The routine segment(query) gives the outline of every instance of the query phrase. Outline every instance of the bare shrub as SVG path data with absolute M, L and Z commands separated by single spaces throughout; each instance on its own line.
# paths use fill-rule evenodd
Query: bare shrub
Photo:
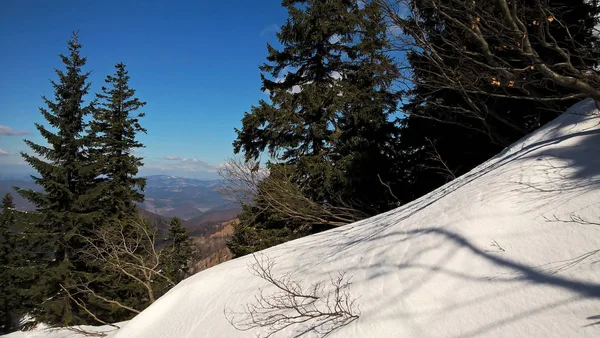
M 222 185 L 216 189 L 220 193 L 235 200 L 241 204 L 248 204 L 252 203 L 252 199 L 259 194 L 259 184 L 268 176 L 268 172 L 260 167 L 260 162 L 253 160 L 246 161 L 242 156 L 237 156 L 228 159 L 217 172 L 221 178 Z
M 315 225 L 342 226 L 369 217 L 367 213 L 360 211 L 352 204 L 341 200 L 331 201 L 332 203 L 316 202 L 307 197 L 297 185 L 293 182 L 292 173 L 286 166 L 274 166 L 269 173 L 253 160 L 247 161 L 242 157 L 236 157 L 228 160 L 219 172 L 222 179 L 223 185 L 218 192 L 231 197 L 245 205 L 261 208 L 266 208 L 286 219 L 303 223 L 307 227 Z
M 341 272 L 335 277 L 330 277 L 330 287 L 323 281 L 313 284 L 306 288 L 302 286 L 302 281 L 293 278 L 293 274 L 287 274 L 276 278 L 273 273 L 274 261 L 269 257 L 262 255 L 258 258 L 254 255 L 254 262 L 249 265 L 249 269 L 252 274 L 266 281 L 278 290 L 268 295 L 261 289 L 253 302 L 245 305 L 244 312 L 234 312 L 228 308 L 224 310 L 225 315 L 230 324 L 238 330 L 246 331 L 258 328 L 266 329 L 265 333 L 258 336 L 269 337 L 288 328 L 293 328 L 295 338 L 310 333 L 315 334 L 320 337 L 324 337 L 358 319 L 361 314 L 355 299 L 350 295 L 351 277 L 347 277 L 345 272 Z
M 129 306 L 115 299 L 111 299 L 104 296 L 89 286 L 95 282 L 94 278 L 81 282 L 77 285 L 71 287 L 71 297 L 85 294 L 109 306 L 123 309 L 134 314 L 139 314 L 148 303 L 153 303 L 158 297 L 165 286 L 174 286 L 173 281 L 162 271 L 163 251 L 157 249 L 157 231 L 142 220 L 135 220 L 103 227 L 95 231 L 92 237 L 81 237 L 85 245 L 78 253 L 84 259 L 94 261 L 98 263 L 116 278 L 124 280 L 123 283 L 132 283 L 141 286 L 146 292 L 146 299 L 139 300 L 140 308 Z M 76 303 L 92 316 L 93 314 L 82 304 Z M 96 319 L 101 323 L 105 324 L 103 321 Z
M 76 334 L 81 335 L 85 337 L 106 337 L 108 334 L 104 332 L 96 332 L 88 330 L 86 330 L 80 327 L 67 327 L 66 330 L 73 332 Z
M 543 110 L 562 112 L 562 101 L 590 97 L 600 102 L 600 74 L 594 65 L 598 57 L 598 49 L 596 43 L 579 42 L 582 28 L 576 25 L 570 25 L 562 18 L 572 9 L 567 6 L 561 8 L 547 1 L 501 0 L 373 0 L 380 4 L 389 18 L 391 35 L 398 51 L 409 54 L 413 53 L 420 56 L 423 62 L 411 65 L 404 58 L 399 75 L 407 88 L 417 84 L 423 92 L 414 95 L 426 97 L 441 90 L 449 90 L 461 97 L 465 104 L 449 106 L 434 100 L 428 103 L 462 116 L 473 123 L 461 125 L 489 134 L 494 141 L 502 143 L 487 124 L 487 120 L 494 120 L 524 135 L 528 131 L 506 116 L 488 108 L 489 99 L 512 99 L 537 101 Z M 453 120 L 444 120 L 424 114 L 420 117 L 449 123 Z M 435 21 L 435 29 L 427 25 Z M 427 74 L 424 78 L 415 74 Z M 589 5 L 598 6 L 596 1 Z
M 566 219 L 560 218 L 555 215 L 551 218 L 544 216 L 544 219 L 548 222 L 554 222 L 573 223 L 583 225 L 600 225 L 600 221 L 592 221 L 584 218 L 577 214 L 572 213 L 569 215 L 569 219 Z

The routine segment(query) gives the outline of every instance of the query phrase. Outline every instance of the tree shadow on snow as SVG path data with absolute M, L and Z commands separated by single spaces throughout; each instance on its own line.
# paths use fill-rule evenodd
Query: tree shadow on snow
M 586 319 L 591 320 L 596 320 L 600 319 L 600 315 L 594 315 L 596 316 L 591 316 L 586 318 Z M 600 325 L 600 321 L 595 321 L 597 322 L 594 322 L 584 326 L 585 327 L 593 326 L 596 325 Z
M 505 181 L 495 180 L 494 185 L 485 187 L 486 194 L 503 193 L 502 197 L 517 199 L 524 211 L 532 211 L 542 206 L 559 203 L 563 204 L 580 195 L 600 188 L 600 157 L 596 156 L 600 148 L 600 129 L 597 124 L 590 128 L 576 132 L 569 132 L 578 124 L 591 120 L 599 120 L 593 100 L 586 100 L 579 103 L 560 118 L 564 119 L 539 132 L 544 135 L 542 140 L 527 144 L 528 135 L 515 145 L 522 148 L 508 148 L 481 166 L 428 194 L 403 206 L 354 224 L 310 236 L 312 240 L 294 244 L 298 247 L 318 247 L 327 241 L 329 245 L 338 246 L 338 250 L 350 250 L 356 245 L 375 237 L 418 213 L 452 193 L 485 176 L 494 175 L 505 177 Z M 578 138 L 576 145 L 558 146 L 563 142 Z M 578 114 L 579 110 L 595 112 L 592 114 Z M 357 228 L 369 226 L 368 234 Z M 521 175 L 525 169 L 529 172 L 528 176 Z M 508 163 L 514 164 L 509 169 L 505 168 Z M 337 233 L 335 237 L 328 235 L 333 232 Z M 529 167 L 517 165 L 521 162 Z
M 600 131 L 598 125 L 582 130 L 576 126 L 591 119 L 599 120 L 597 115 L 576 114 L 578 110 L 595 112 L 593 101 L 582 101 L 560 120 L 532 136 L 524 138 L 518 145 L 503 152 L 481 166 L 427 195 L 408 204 L 372 218 L 281 245 L 299 253 L 308 250 L 330 262 L 355 250 L 360 253 L 347 269 L 348 273 L 364 276 L 367 280 L 375 280 L 387 274 L 408 275 L 414 279 L 400 286 L 399 291 L 392 292 L 384 297 L 392 308 L 439 276 L 451 279 L 504 286 L 502 290 L 495 288 L 490 293 L 432 310 L 443 311 L 441 315 L 467 307 L 501 298 L 519 292 L 513 285 L 546 286 L 562 289 L 570 294 L 555 297 L 545 304 L 520 307 L 521 312 L 509 314 L 494 322 L 481 324 L 476 330 L 461 333 L 461 337 L 481 335 L 506 325 L 565 305 L 590 299 L 600 300 L 600 284 L 584 280 L 577 280 L 564 277 L 564 271 L 600 263 L 600 249 L 582 253 L 567 260 L 532 266 L 503 257 L 502 253 L 482 249 L 460 234 L 438 226 L 415 228 L 429 225 L 405 221 L 454 192 L 485 176 L 501 177 L 483 188 L 487 197 L 496 193 L 503 198 L 512 199 L 524 213 L 539 210 L 541 215 L 584 194 L 597 192 L 600 187 Z M 449 262 L 466 251 L 476 259 L 503 272 L 493 276 L 477 275 L 468 271 L 455 271 L 447 268 Z M 383 255 L 377 256 L 377 252 L 410 246 L 416 242 L 422 243 L 403 256 Z M 300 254 L 294 266 L 298 271 L 314 269 L 314 260 L 305 261 Z M 437 257 L 436 262 L 420 263 L 426 257 Z M 372 258 L 372 262 L 357 261 L 362 255 Z M 600 325 L 599 321 L 580 326 L 587 327 Z M 587 320 L 600 320 L 600 316 L 587 316 Z M 429 256 L 445 249 L 443 256 Z M 530 137 L 543 140 L 528 143 Z M 420 236 L 427 236 L 428 241 L 421 241 Z M 406 312 L 406 316 L 420 315 Z M 374 241 L 384 245 L 372 245 Z M 465 206 L 452 205 L 457 209 Z M 332 270 L 324 273 L 337 273 Z M 479 193 L 475 188 L 472 193 Z
M 530 286 L 550 286 L 568 291 L 570 295 L 560 295 L 553 297 L 552 301 L 542 305 L 521 305 L 518 312 L 509 314 L 491 323 L 483 323 L 480 327 L 468 332 L 462 332 L 459 337 L 472 337 L 482 335 L 516 321 L 520 321 L 537 314 L 588 299 L 600 300 L 600 284 L 582 280 L 578 280 L 562 277 L 560 273 L 584 263 L 595 264 L 600 261 L 600 250 L 594 250 L 568 260 L 553 262 L 537 266 L 531 266 L 505 258 L 497 252 L 489 252 L 478 247 L 460 234 L 440 228 L 424 228 L 415 230 L 392 232 L 369 239 L 376 242 L 383 239 L 387 247 L 394 247 L 404 242 L 419 241 L 419 237 L 426 236 L 430 239 L 435 238 L 440 240 L 402 259 L 384 258 L 371 265 L 352 266 L 347 271 L 352 274 L 364 273 L 367 280 L 375 280 L 391 273 L 399 276 L 408 275 L 414 278 L 411 283 L 399 286 L 396 292 L 386 292 L 386 298 L 391 309 L 397 304 L 427 285 L 432 279 L 442 277 L 449 280 L 468 281 L 480 283 L 484 285 L 507 285 L 499 291 L 496 287 L 493 293 L 481 295 L 452 305 L 431 310 L 436 317 L 471 306 L 479 305 L 483 302 L 492 302 L 496 299 L 503 298 L 520 291 L 524 282 Z M 471 274 L 463 271 L 450 270 L 447 265 L 463 249 L 474 255 L 473 259 L 482 259 L 485 264 L 493 265 L 503 272 L 492 276 Z M 434 263 L 424 264 L 417 261 L 434 250 L 445 250 Z M 402 316 L 409 317 L 427 314 L 405 312 Z M 588 320 L 600 319 L 600 316 L 591 316 Z M 599 321 L 582 327 L 598 325 Z M 368 275 L 372 271 L 384 271 L 379 273 Z M 383 305 L 376 308 L 385 309 L 388 305 Z M 398 240 L 389 241 L 396 236 Z

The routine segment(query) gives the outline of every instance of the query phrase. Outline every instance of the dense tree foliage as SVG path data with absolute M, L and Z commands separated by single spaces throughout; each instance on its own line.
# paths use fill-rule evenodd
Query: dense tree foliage
M 15 315 L 25 313 L 24 309 L 38 321 L 51 325 L 97 324 L 105 321 L 114 322 L 131 318 L 134 313 L 128 309 L 143 309 L 172 286 L 172 282 L 157 283 L 148 287 L 154 277 L 143 273 L 148 266 L 160 265 L 153 228 L 138 219 L 135 203 L 143 201 L 144 179 L 136 176 L 143 161 L 131 153 L 144 145 L 136 140 L 136 133 L 145 132 L 138 120 L 144 115 L 136 111 L 146 104 L 135 97 L 135 92 L 129 85 L 129 77 L 124 64 L 120 63 L 115 66 L 115 75 L 106 77 L 106 84 L 93 102 L 85 104 L 84 100 L 90 90 L 89 73 L 82 71 L 87 59 L 80 54 L 81 45 L 75 33 L 68 43 L 69 55 L 60 55 L 66 70 L 56 70 L 58 81 L 51 81 L 54 88 L 54 100 L 44 98 L 47 108 L 39 108 L 52 130 L 39 123 L 36 127 L 49 145 L 42 145 L 25 141 L 37 156 L 23 153 L 23 157 L 39 174 L 33 178 L 42 191 L 16 189 L 19 193 L 37 207 L 37 219 L 21 229 L 5 231 L 11 209 L 7 207 L 3 215 L 2 236 L 20 249 L 3 256 L 3 265 L 14 268 L 7 280 L 14 289 L 19 283 L 24 286 L 10 295 L 26 305 L 2 317 L 5 323 L 12 321 Z M 6 196 L 2 202 L 11 206 L 11 196 Z M 40 278 L 35 284 L 30 283 L 34 277 Z
M 90 84 L 87 80 L 90 74 L 82 71 L 87 59 L 80 54 L 81 45 L 75 33 L 68 43 L 69 55 L 60 55 L 66 70 L 56 70 L 58 81 L 51 81 L 54 89 L 54 100 L 43 98 L 47 108 L 39 108 L 47 123 L 56 130 L 50 130 L 41 124 L 36 124 L 37 129 L 49 145 L 40 145 L 28 140 L 24 141 L 38 156 L 22 153 L 23 158 L 37 171 L 39 176 L 34 177 L 35 183 L 42 187 L 44 191 L 38 191 L 18 189 L 19 193 L 34 204 L 39 212 L 43 214 L 43 221 L 38 224 L 38 231 L 44 233 L 39 244 L 45 254 L 38 262 L 44 271 L 40 278 L 39 288 L 36 292 L 40 304 L 33 313 L 36 319 L 50 323 L 72 324 L 86 322 L 86 314 L 75 306 L 67 294 L 63 291 L 63 287 L 75 284 L 79 275 L 90 269 L 88 262 L 83 261 L 74 253 L 82 244 L 76 235 L 85 235 L 98 219 L 97 204 L 93 202 L 99 196 L 92 183 L 95 177 L 86 149 L 88 145 L 83 134 L 85 126 L 84 117 L 91 113 L 92 105 L 84 103 L 84 98 L 88 93 Z
M 184 228 L 180 219 L 176 217 L 173 217 L 170 222 L 166 239 L 167 245 L 163 250 L 165 251 L 163 266 L 166 275 L 175 283 L 177 283 L 185 278 L 189 276 L 190 267 L 190 263 L 193 259 L 195 251 L 194 245 L 186 229 Z
M 259 238 L 258 248 L 277 243 L 284 239 L 325 229 L 339 223 L 336 218 L 342 208 L 351 213 L 350 221 L 388 209 L 391 205 L 389 191 L 382 182 L 391 180 L 393 152 L 398 130 L 388 117 L 396 110 L 397 97 L 390 90 L 396 71 L 393 60 L 384 52 L 389 45 L 385 35 L 386 28 L 380 8 L 375 3 L 362 4 L 349 0 L 330 1 L 283 1 L 290 16 L 277 35 L 283 47 L 280 51 L 268 44 L 268 62 L 261 66 L 263 89 L 269 93 L 270 102 L 262 100 L 245 115 L 234 146 L 235 152 L 243 152 L 248 160 L 256 159 L 266 150 L 278 162 L 270 164 L 270 171 L 279 173 L 263 182 L 261 199 L 255 200 L 253 206 L 245 207 L 237 232 L 229 247 L 238 255 L 246 251 L 236 249 L 252 243 L 235 243 L 241 238 Z M 300 217 L 289 218 L 289 203 L 276 203 L 285 200 L 301 200 L 307 198 L 297 208 L 320 209 L 320 215 L 311 214 L 311 221 Z M 257 233 L 263 233 L 275 236 L 271 240 Z M 280 193 L 278 198 L 268 198 L 275 193 Z
M 6 193 L 2 200 L 2 209 L 4 210 L 13 208 L 14 210 L 15 206 L 12 195 L 10 193 Z
M 15 297 L 14 293 L 8 292 L 13 285 L 14 281 L 12 277 L 11 268 L 11 264 L 13 260 L 11 256 L 15 248 L 15 240 L 14 233 L 10 230 L 14 225 L 14 217 L 13 213 L 14 203 L 11 195 L 7 193 L 2 200 L 2 211 L 0 215 L 0 289 L 4 291 L 0 295 L 0 333 L 8 332 L 13 328 L 15 319 L 14 313 L 14 309 L 19 307 L 20 300 Z
M 397 47 L 407 52 L 409 80 L 412 86 L 405 94 L 406 100 L 402 110 L 409 116 L 402 120 L 402 148 L 405 154 L 411 154 L 413 185 L 408 189 L 419 196 L 445 183 L 448 179 L 466 172 L 499 152 L 503 148 L 556 117 L 583 97 L 593 96 L 592 92 L 579 88 L 577 83 L 598 87 L 600 78 L 596 68 L 599 52 L 597 38 L 593 31 L 599 13 L 597 3 L 588 1 L 557 1 L 519 0 L 510 2 L 494 0 L 475 1 L 453 0 L 393 0 L 384 2 L 394 24 L 402 28 L 402 35 L 396 36 Z
M 593 31 L 599 13 L 597 3 L 588 1 L 488 0 L 475 2 L 462 0 L 381 0 L 361 2 L 333 1 L 282 1 L 290 16 L 278 35 L 282 50 L 269 46 L 268 62 L 262 66 L 262 89 L 270 94 L 270 101 L 263 100 L 244 116 L 234 149 L 245 154 L 246 160 L 255 161 L 265 150 L 275 161 L 266 167 L 270 174 L 251 190 L 255 198 L 245 206 L 229 246 L 235 255 L 241 255 L 379 212 L 412 200 L 459 176 L 499 152 L 502 148 L 554 118 L 582 97 L 599 97 L 600 77 L 596 68 L 600 48 Z M 340 222 L 333 211 L 337 206 L 358 212 Z M 403 96 L 401 117 L 392 123 L 390 115 L 397 111 L 398 95 Z M 399 59 L 391 59 L 389 37 L 394 48 L 401 51 Z M 400 70 L 395 61 L 405 64 Z M 250 177 L 238 174 L 233 177 Z
M 121 221 L 125 216 L 133 214 L 136 202 L 143 202 L 143 196 L 141 192 L 145 185 L 145 179 L 136 176 L 142 163 L 142 158 L 135 156 L 133 151 L 144 146 L 135 138 L 138 133 L 147 131 L 140 125 L 139 119 L 145 114 L 136 112 L 146 104 L 135 97 L 135 90 L 129 87 L 129 76 L 124 63 L 117 63 L 115 67 L 115 74 L 107 76 L 105 80 L 106 86 L 102 86 L 102 93 L 97 95 L 98 104 L 93 111 L 93 119 L 90 123 L 90 136 L 93 146 L 91 153 L 99 166 L 99 174 L 104 178 L 99 186 L 102 192 L 102 198 L 98 201 L 106 215 Z
M 44 235 L 37 233 L 35 225 L 40 221 L 40 215 L 32 212 L 25 212 L 14 209 L 12 195 L 7 192 L 2 201 L 2 211 L 0 215 L 0 287 L 3 291 L 0 295 L 0 331 L 5 333 L 29 324 L 21 321 L 22 317 L 34 310 L 39 300 L 35 292 L 39 290 L 38 281 L 40 274 L 36 261 L 40 256 L 39 237 Z

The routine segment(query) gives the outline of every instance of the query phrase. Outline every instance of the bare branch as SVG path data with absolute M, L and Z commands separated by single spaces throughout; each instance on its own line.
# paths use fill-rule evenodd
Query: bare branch
M 441 164 L 441 168 L 437 167 L 432 169 L 441 170 L 444 175 L 446 176 L 447 180 L 448 181 L 456 179 L 457 177 L 455 173 L 442 158 L 437 149 L 434 142 L 432 141 L 428 138 L 425 139 L 430 143 L 434 153 L 430 153 L 430 159 Z
M 258 207 L 259 202 L 272 211 L 287 219 L 299 221 L 305 223 L 307 228 L 314 225 L 342 226 L 365 218 L 369 215 L 359 210 L 349 203 L 339 200 L 321 203 L 316 202 L 305 196 L 299 187 L 293 181 L 291 172 L 285 167 L 275 166 L 268 172 L 260 167 L 258 163 L 251 161 L 247 162 L 241 157 L 230 159 L 220 172 L 224 187 L 219 191 L 234 198 L 246 205 Z
M 69 331 L 75 332 L 77 334 L 82 335 L 86 337 L 105 337 L 109 334 L 102 332 L 93 332 L 85 330 L 80 327 L 66 327 L 65 329 Z
M 76 287 L 79 292 L 89 293 L 90 294 L 100 300 L 107 303 L 127 310 L 138 315 L 141 311 L 138 310 L 123 304 L 120 302 L 115 300 L 109 299 L 97 293 L 91 289 L 85 284 L 85 285 Z
M 379 174 L 377 174 L 377 176 L 381 184 L 387 188 L 391 196 L 399 203 L 400 203 L 400 201 L 397 197 L 393 192 L 391 188 L 388 184 L 384 183 Z
M 280 291 L 267 295 L 260 289 L 253 303 L 246 304 L 243 312 L 234 312 L 228 309 L 224 309 L 224 313 L 230 324 L 238 330 L 243 331 L 259 328 L 266 329 L 266 333 L 261 337 L 269 337 L 288 328 L 293 328 L 295 337 L 311 332 L 321 337 L 327 336 L 359 318 L 360 312 L 349 292 L 351 278 L 347 278 L 344 272 L 339 273 L 337 277 L 330 277 L 330 282 L 333 290 L 326 292 L 324 282 L 313 284 L 304 290 L 301 281 L 293 280 L 291 273 L 277 278 L 273 274 L 274 261 L 265 255 L 259 258 L 254 254 L 254 263 L 249 265 L 249 269 L 252 274 L 263 279 Z M 238 319 L 239 314 L 243 317 Z
M 143 220 L 133 220 L 129 222 L 111 223 L 96 230 L 91 237 L 80 236 L 85 246 L 77 252 L 84 259 L 99 262 L 106 270 L 117 278 L 124 278 L 145 288 L 149 303 L 154 303 L 157 293 L 157 288 L 161 287 L 157 280 L 163 280 L 167 285 L 174 286 L 173 281 L 163 273 L 160 267 L 163 259 L 162 252 L 156 249 L 156 230 L 152 230 Z M 79 292 L 87 294 L 106 304 L 120 308 L 135 314 L 140 313 L 142 309 L 137 309 L 105 296 L 89 287 L 89 283 L 94 280 L 82 281 L 73 288 Z M 140 304 L 145 303 L 141 300 Z
M 110 324 L 100 319 L 91 311 L 87 308 L 85 304 L 81 299 L 77 299 L 61 284 L 59 284 L 62 290 L 67 293 L 67 295 L 76 305 L 82 309 L 95 320 L 100 323 L 104 325 L 109 325 L 119 329 L 119 327 L 113 324 Z M 106 336 L 106 334 L 101 334 L 103 335 L 97 335 L 100 336 Z M 81 330 L 79 331 L 86 332 L 87 336 L 88 332 Z
M 396 28 L 390 32 L 397 48 L 407 54 L 416 55 L 423 62 L 411 64 L 415 69 L 404 69 L 399 76 L 419 87 L 420 92 L 411 94 L 427 98 L 442 89 L 456 93 L 464 102 L 451 111 L 455 114 L 467 118 L 467 122 L 457 122 L 463 126 L 488 134 L 494 143 L 505 143 L 487 124 L 490 119 L 521 134 L 528 132 L 506 114 L 488 108 L 488 99 L 519 100 L 534 101 L 540 104 L 539 114 L 545 111 L 561 111 L 562 101 L 590 97 L 600 102 L 600 72 L 589 61 L 598 59 L 598 46 L 578 44 L 576 37 L 578 27 L 572 27 L 563 22 L 560 11 L 551 8 L 548 2 L 536 0 L 527 4 L 521 0 L 479 0 L 475 1 L 457 0 L 373 0 L 381 5 L 388 18 L 390 26 Z M 458 123 L 453 120 L 438 119 L 439 122 Z
M 599 221 L 595 221 L 587 220 L 580 216 L 581 215 L 574 214 L 570 214 L 568 219 L 563 219 L 559 218 L 555 215 L 554 214 L 552 219 L 551 219 L 545 216 L 544 215 L 544 219 L 548 222 L 555 222 L 570 223 L 574 223 L 584 225 L 591 225 L 600 226 L 600 222 Z
M 253 198 L 259 194 L 258 185 L 268 176 L 268 172 L 260 167 L 260 163 L 253 160 L 246 161 L 242 156 L 239 156 L 228 159 L 225 163 L 217 172 L 221 178 L 222 186 L 218 188 L 218 192 L 237 201 L 241 204 L 251 204 Z

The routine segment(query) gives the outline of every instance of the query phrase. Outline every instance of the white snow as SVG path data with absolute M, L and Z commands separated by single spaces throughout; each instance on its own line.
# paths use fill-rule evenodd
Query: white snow
M 351 295 L 357 299 L 361 314 L 357 320 L 333 333 L 337 337 L 600 337 L 600 256 L 600 118 L 593 102 L 588 100 L 576 105 L 568 112 L 462 177 L 407 205 L 366 220 L 283 244 L 261 252 L 278 263 L 273 270 L 276 277 L 291 272 L 306 285 L 329 280 L 329 276 L 345 270 L 352 279 Z M 225 318 L 224 309 L 242 310 L 244 304 L 253 303 L 260 287 L 267 296 L 276 289 L 248 271 L 253 256 L 247 256 L 215 266 L 186 279 L 115 333 L 113 338 L 133 338 L 252 337 L 268 331 L 236 331 Z M 303 326 L 293 326 L 274 336 L 287 338 L 302 330 Z
M 50 328 L 43 324 L 39 324 L 34 328 L 28 331 L 21 332 L 21 331 L 1 336 L 7 338 L 80 338 L 86 336 L 77 331 L 82 330 L 89 333 L 105 334 L 104 338 L 110 338 L 118 330 L 113 326 L 108 325 L 102 326 L 88 326 L 84 325 L 70 328 L 69 329 L 65 328 L 62 329 Z M 114 324 L 119 327 L 123 327 L 126 322 Z

